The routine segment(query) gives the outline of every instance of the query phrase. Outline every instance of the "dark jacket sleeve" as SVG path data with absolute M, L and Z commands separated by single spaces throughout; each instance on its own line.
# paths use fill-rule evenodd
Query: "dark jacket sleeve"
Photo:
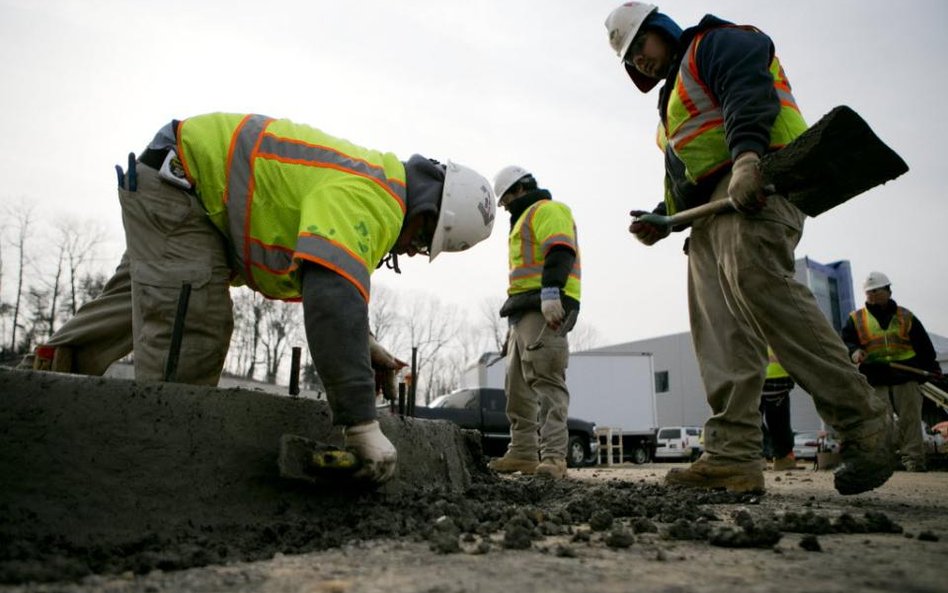
M 931 372 L 940 372 L 940 367 L 937 361 L 937 356 L 934 347 L 928 334 L 920 320 L 913 315 L 912 326 L 909 333 L 909 337 L 916 356 L 908 362 L 917 368 Z
M 852 317 L 848 316 L 845 324 L 841 332 L 841 336 L 843 341 L 846 345 L 850 354 L 850 355 L 858 349 L 862 347 Z
M 565 286 L 575 261 L 575 251 L 565 246 L 560 245 L 552 247 L 545 258 L 541 281 L 542 287 L 556 287 L 561 289 Z
M 744 151 L 752 151 L 762 155 L 767 152 L 770 142 L 770 133 L 780 109 L 780 104 L 769 69 L 774 53 L 774 47 L 770 38 L 763 33 L 734 27 L 724 27 L 710 30 L 699 44 L 696 59 L 700 77 L 709 87 L 721 106 L 725 122 L 726 139 L 733 158 Z

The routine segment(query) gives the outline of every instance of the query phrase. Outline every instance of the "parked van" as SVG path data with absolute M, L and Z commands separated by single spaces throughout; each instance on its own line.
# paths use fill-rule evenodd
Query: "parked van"
M 695 426 L 676 426 L 674 427 L 661 427 L 657 434 L 657 444 L 655 454 L 655 459 L 670 459 L 695 460 L 703 452 L 702 435 L 702 428 Z

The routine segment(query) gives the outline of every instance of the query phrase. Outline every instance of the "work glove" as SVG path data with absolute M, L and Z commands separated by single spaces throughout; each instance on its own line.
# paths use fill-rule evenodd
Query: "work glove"
M 634 234 L 637 239 L 646 246 L 650 246 L 669 235 L 671 230 L 669 226 L 661 225 L 657 225 L 650 223 L 637 220 L 633 220 L 629 228 L 630 233 Z M 636 217 L 649 213 L 641 210 L 632 210 L 629 215 Z
M 861 349 L 857 349 L 851 354 L 851 358 L 854 363 L 858 365 L 862 363 L 866 359 L 867 353 Z
M 397 452 L 393 444 L 382 432 L 378 421 L 374 420 L 369 422 L 346 427 L 344 431 L 345 441 L 345 448 L 356 454 L 361 463 L 361 467 L 352 477 L 358 480 L 362 480 L 377 485 L 387 482 L 394 474 L 397 463 Z
M 543 287 L 541 290 L 541 310 L 547 325 L 554 329 L 558 329 L 565 315 L 565 311 L 560 298 L 560 289 L 556 287 Z
M 729 198 L 736 209 L 744 214 L 753 214 L 759 212 L 766 203 L 766 195 L 763 190 L 763 182 L 759 167 L 760 157 L 754 152 L 743 152 L 735 160 L 731 172 L 731 177 L 728 189 Z

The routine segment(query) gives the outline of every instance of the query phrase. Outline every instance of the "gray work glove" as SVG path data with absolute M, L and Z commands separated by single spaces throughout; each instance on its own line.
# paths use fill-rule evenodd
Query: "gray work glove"
M 763 183 L 759 165 L 760 157 L 754 152 L 743 152 L 735 159 L 731 172 L 731 177 L 728 189 L 729 197 L 735 209 L 744 214 L 753 214 L 758 212 L 765 206 L 767 197 L 763 190 Z
M 637 220 L 633 220 L 629 228 L 630 233 L 634 234 L 637 240 L 647 246 L 652 245 L 669 235 L 671 230 L 669 226 L 657 225 L 650 223 Z M 639 217 L 649 212 L 638 210 L 634 210 L 629 213 L 634 217 Z
M 346 427 L 344 431 L 345 441 L 345 448 L 355 453 L 361 461 L 361 468 L 352 476 L 356 479 L 379 485 L 385 483 L 394 475 L 397 463 L 397 452 L 393 444 L 382 432 L 378 420 Z
M 565 311 L 560 298 L 560 290 L 556 287 L 543 287 L 541 290 L 541 311 L 547 324 L 554 329 L 558 329 L 565 315 Z

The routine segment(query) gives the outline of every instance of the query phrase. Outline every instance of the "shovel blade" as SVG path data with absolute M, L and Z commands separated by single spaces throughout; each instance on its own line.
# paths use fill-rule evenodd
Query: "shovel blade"
M 814 217 L 872 188 L 892 180 L 908 171 L 908 167 L 903 159 L 875 135 L 863 118 L 847 106 L 838 106 L 825 115 L 815 124 L 782 149 L 764 156 L 761 160 L 761 167 L 765 180 L 807 215 Z

